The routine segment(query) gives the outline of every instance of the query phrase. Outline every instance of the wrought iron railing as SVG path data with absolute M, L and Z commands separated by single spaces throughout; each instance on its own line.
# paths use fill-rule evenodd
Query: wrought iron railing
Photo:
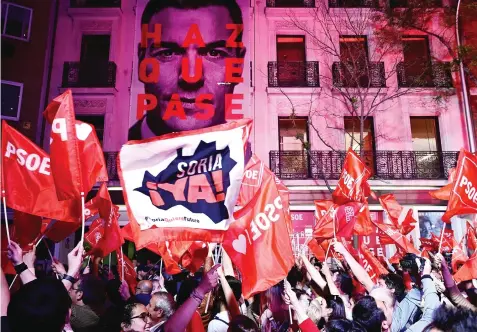
M 374 8 L 378 7 L 379 2 L 376 0 L 329 0 L 329 7 L 332 8 Z
M 385 75 L 384 62 L 370 62 L 367 64 L 360 65 L 355 63 L 339 62 L 334 62 L 332 66 L 333 84 L 336 87 L 361 87 L 365 88 L 369 87 L 374 88 L 379 88 L 386 87 L 386 80 Z
M 315 0 L 267 0 L 266 5 L 267 7 L 284 8 L 311 8 L 315 7 Z
M 451 64 L 448 62 L 433 63 L 427 67 L 423 66 L 422 72 L 418 73 L 406 73 L 406 62 L 401 62 L 397 64 L 397 74 L 399 87 L 413 87 L 446 88 L 451 88 L 452 86 Z
M 412 180 L 447 179 L 451 168 L 455 167 L 458 159 L 458 152 L 414 151 L 377 151 L 375 152 L 367 151 L 361 156 L 373 173 L 373 178 L 377 179 L 398 180 Z M 269 155 L 270 169 L 281 179 L 325 179 L 335 180 L 339 178 L 346 153 L 345 151 L 311 151 L 308 153 L 305 151 L 270 151 Z
M 109 179 L 109 181 L 119 181 L 118 169 L 117 164 L 117 157 L 119 153 L 120 152 L 104 152 L 104 156 Z
M 73 8 L 120 8 L 121 6 L 121 0 L 70 0 L 70 7 Z
M 288 61 L 278 62 L 268 62 L 268 87 L 319 87 L 319 66 L 317 61 L 308 61 L 304 62 L 294 61 Z
M 115 87 L 116 79 L 116 64 L 113 62 L 103 63 L 92 63 L 70 62 L 64 62 L 63 77 L 62 87 Z
M 405 8 L 409 7 L 422 8 L 433 8 L 442 7 L 442 0 L 390 0 L 390 7 L 393 8 Z

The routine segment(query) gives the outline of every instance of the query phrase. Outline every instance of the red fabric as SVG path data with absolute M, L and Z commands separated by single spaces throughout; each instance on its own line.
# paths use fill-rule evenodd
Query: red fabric
M 93 204 L 98 207 L 99 216 L 102 221 L 103 232 L 103 236 L 99 238 L 98 243 L 94 245 L 89 254 L 91 254 L 97 257 L 105 257 L 122 245 L 124 242 L 119 225 L 118 219 L 119 215 L 119 208 L 112 203 L 106 183 L 103 182 L 100 187 L 97 194 L 93 200 Z M 99 232 L 94 235 L 97 236 Z
M 436 199 L 443 200 L 449 200 L 454 184 L 455 176 L 455 168 L 453 168 L 449 170 L 448 184 L 439 189 L 432 191 L 429 192 L 430 196 Z
M 371 175 L 371 171 L 353 150 L 349 149 L 343 164 L 343 168 L 335 190 L 332 195 L 334 203 L 339 204 L 343 204 L 354 201 L 359 202 L 366 202 L 366 195 L 370 193 L 369 186 L 367 186 L 367 181 Z
M 414 219 L 413 214 L 413 210 L 411 209 L 409 209 L 407 214 L 400 226 L 401 233 L 405 235 L 409 234 L 415 228 L 417 221 Z
M 181 264 L 184 268 L 193 273 L 197 272 L 205 262 L 205 260 L 208 254 L 208 245 L 204 242 L 199 241 L 195 241 L 190 244 L 190 246 L 182 256 L 181 259 Z
M 14 210 L 14 220 L 15 240 L 20 246 L 24 247 L 29 245 L 36 244 L 36 240 L 41 231 L 42 221 L 42 217 L 37 216 Z
M 433 251 L 437 251 L 439 243 L 437 241 L 437 243 L 432 239 L 420 238 L 421 246 L 423 249 L 424 250 Z
M 85 241 L 87 242 L 94 248 L 97 246 L 100 241 L 101 238 L 103 238 L 105 229 L 104 228 L 104 221 L 100 217 L 92 222 L 89 228 L 89 230 L 85 235 Z
M 266 290 L 285 278 L 295 261 L 291 245 L 287 222 L 274 177 L 265 175 L 260 190 L 252 201 L 239 213 L 241 217 L 230 225 L 229 229 L 225 232 L 222 245 L 233 262 L 240 271 L 243 277 L 242 284 L 244 297 L 248 298 L 259 292 Z
M 354 235 L 362 235 L 364 236 L 372 234 L 374 232 L 374 228 L 371 220 L 368 206 L 365 204 L 355 202 L 351 202 L 338 207 L 336 214 L 337 226 L 337 236 L 342 237 L 348 238 Z
M 4 151 L 2 157 L 2 171 L 6 174 L 2 174 L 4 188 L 7 206 L 15 210 L 38 216 L 60 220 L 68 222 L 74 222 L 81 221 L 81 204 L 80 200 L 71 200 L 59 201 L 57 197 L 56 190 L 50 166 L 50 158 L 45 152 L 20 133 L 10 126 L 4 121 L 2 121 L 2 151 Z M 26 169 L 26 161 L 29 160 L 29 166 L 32 170 Z
M 135 294 L 136 290 L 137 283 L 137 275 L 135 271 L 132 263 L 126 255 L 121 255 L 121 248 L 117 248 L 115 251 L 116 253 L 118 265 L 117 266 L 118 272 L 121 280 L 125 280 L 128 284 L 131 292 L 131 294 Z M 124 265 L 124 276 L 123 273 L 123 263 Z
M 463 149 L 461 149 L 456 169 L 456 177 L 448 203 L 447 209 L 445 213 L 442 217 L 442 221 L 449 223 L 452 216 L 466 214 L 473 214 L 477 213 L 477 156 Z
M 44 219 L 42 222 L 42 231 L 41 235 L 43 235 L 49 239 L 56 243 L 60 242 L 76 231 L 77 229 L 81 227 L 81 221 L 74 223 L 59 221 L 58 220 Z
M 17 273 L 16 272 L 13 265 L 9 259 L 8 258 L 7 254 L 8 244 L 8 240 L 6 230 L 6 224 L 2 223 L 1 226 L 1 267 L 4 273 L 7 274 L 11 274 L 15 275 Z M 15 241 L 15 234 L 14 227 L 13 225 L 9 225 L 9 231 L 11 239 L 11 240 Z
M 454 248 L 458 245 L 454 237 L 454 233 L 453 230 L 449 229 L 445 229 L 442 243 L 441 248 L 441 252 L 452 252 Z M 437 246 L 439 246 L 440 238 L 434 236 L 434 240 L 437 241 Z
M 396 200 L 393 194 L 386 194 L 381 196 L 380 196 L 379 200 L 384 209 L 387 213 L 392 223 L 402 234 L 406 235 L 410 233 L 415 227 L 416 221 L 413 216 L 413 210 L 409 209 L 404 219 L 400 225 L 399 219 L 404 209 Z
M 392 264 L 399 264 L 400 262 L 400 260 L 403 256 L 401 252 L 398 247 L 398 249 L 394 255 L 389 259 L 389 262 Z
M 451 263 L 453 271 L 457 271 L 460 264 L 464 264 L 469 258 L 467 254 L 467 250 L 464 243 L 464 239 L 462 239 L 460 243 L 458 245 L 454 246 L 452 253 L 452 259 Z
M 474 252 L 474 253 L 454 275 L 454 279 L 457 283 L 474 279 L 477 279 L 477 252 Z
M 474 228 L 471 227 L 470 224 L 467 224 L 466 237 L 467 241 L 467 245 L 470 250 L 477 250 L 477 241 L 476 234 Z
M 399 247 L 403 252 L 408 253 L 412 253 L 420 255 L 420 253 L 401 232 L 391 225 L 372 221 L 378 228 L 382 232 L 378 233 L 380 234 L 381 243 L 384 244 L 392 243 Z
M 369 250 L 365 244 L 361 244 L 360 251 L 360 257 L 363 265 L 366 270 L 374 283 L 378 280 L 380 276 L 384 274 L 388 274 L 389 272 Z
M 300 324 L 299 325 L 300 330 L 303 332 L 319 332 L 319 330 L 318 328 L 313 322 L 310 318 L 308 318 L 305 320 Z
M 325 259 L 325 255 L 326 253 L 322 246 L 319 244 L 318 243 L 316 239 L 312 239 L 308 242 L 308 246 L 313 255 L 319 260 L 322 261 L 326 260 Z
M 410 275 L 408 271 L 403 271 L 403 280 L 406 290 L 408 290 L 408 291 L 412 289 L 412 280 Z
M 200 315 L 196 310 L 193 315 L 191 320 L 187 326 L 186 331 L 189 332 L 205 332 L 204 325 Z
M 315 200 L 315 205 L 317 212 L 318 216 L 313 230 L 313 237 L 321 240 L 333 238 L 334 236 L 333 224 L 336 212 L 339 206 L 331 201 L 327 200 Z

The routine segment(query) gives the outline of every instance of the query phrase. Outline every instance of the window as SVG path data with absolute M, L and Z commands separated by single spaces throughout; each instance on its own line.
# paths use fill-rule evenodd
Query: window
M 374 132 L 373 117 L 367 117 L 363 122 L 363 136 L 362 147 L 363 151 L 362 158 L 368 167 L 373 171 L 375 167 L 374 158 L 375 143 L 374 140 Z M 357 117 L 344 117 L 345 139 L 345 152 L 351 147 L 357 154 L 361 154 L 360 138 L 360 119 Z
M 367 66 L 368 64 L 368 53 L 367 40 L 366 36 L 340 36 L 340 59 L 342 67 L 341 73 L 344 86 L 349 87 L 367 87 L 369 82 Z
M 1 117 L 2 119 L 18 121 L 19 119 L 22 99 L 23 85 L 24 84 L 10 81 L 5 81 L 1 80 L 1 92 L 2 96 L 1 101 Z
M 308 117 L 297 117 L 291 120 L 289 117 L 279 118 L 279 136 L 280 160 L 279 164 L 281 176 L 287 177 L 287 174 L 296 178 L 296 175 L 306 178 L 308 177 L 308 157 L 307 152 L 303 147 L 303 142 L 308 142 Z
M 109 74 L 108 69 L 110 50 L 110 43 L 111 35 L 83 35 L 82 38 L 79 74 L 79 80 L 83 86 L 103 86 L 107 82 Z
M 90 124 L 94 127 L 99 141 L 100 141 L 101 146 L 103 146 L 104 132 L 104 115 L 76 115 L 76 119 Z
M 277 64 L 278 62 L 277 75 L 280 86 L 301 86 L 306 85 L 306 61 L 305 36 L 295 36 L 277 35 Z
M 421 178 L 439 178 L 443 168 L 441 160 L 441 148 L 438 123 L 437 117 L 411 117 L 412 144 L 414 156 L 414 167 L 417 171 L 418 176 Z
M 2 36 L 5 36 L 26 41 L 28 41 L 30 37 L 31 27 L 32 13 L 32 9 L 14 4 L 8 3 L 2 3 Z
M 412 85 L 417 86 L 432 86 L 432 74 L 431 59 L 428 40 L 427 36 L 406 36 L 402 38 L 403 44 L 403 49 L 405 73 L 407 81 Z

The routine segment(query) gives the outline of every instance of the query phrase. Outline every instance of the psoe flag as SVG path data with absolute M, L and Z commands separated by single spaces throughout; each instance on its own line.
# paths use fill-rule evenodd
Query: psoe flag
M 252 120 L 246 119 L 208 128 L 165 135 L 142 141 L 130 141 L 122 147 L 118 159 L 120 179 L 135 240 L 140 243 L 147 242 L 140 239 L 142 231 L 157 228 L 155 232 L 155 240 L 188 240 L 219 241 L 233 218 L 233 211 L 240 190 L 244 169 L 244 153 L 251 127 Z

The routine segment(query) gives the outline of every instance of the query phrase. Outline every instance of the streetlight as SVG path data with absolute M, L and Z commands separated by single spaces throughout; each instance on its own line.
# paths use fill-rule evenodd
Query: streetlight
M 469 100 L 467 86 L 465 78 L 464 64 L 460 56 L 460 52 L 461 43 L 459 29 L 459 12 L 460 8 L 461 0 L 458 1 L 456 12 L 456 35 L 457 45 L 459 57 L 459 69 L 463 96 L 464 104 L 465 120 L 468 133 L 469 143 L 471 152 L 475 152 L 475 141 L 472 122 L 472 117 L 471 113 Z

